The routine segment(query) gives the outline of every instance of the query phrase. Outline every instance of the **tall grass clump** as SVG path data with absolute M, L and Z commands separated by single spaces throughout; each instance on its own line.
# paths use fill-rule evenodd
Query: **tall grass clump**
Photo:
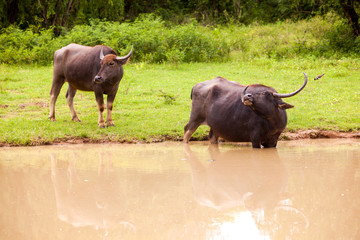
M 224 37 L 220 37 L 214 33 L 213 29 L 208 28 L 200 25 L 194 21 L 184 25 L 178 25 L 168 26 L 158 17 L 150 14 L 148 15 L 142 15 L 133 22 L 117 23 L 119 22 L 105 22 L 97 20 L 91 20 L 89 25 L 77 25 L 72 30 L 65 32 L 59 37 L 54 37 L 52 33 L 52 29 L 45 30 L 41 30 L 37 33 L 30 29 L 26 30 L 21 30 L 15 26 L 10 27 L 2 30 L 0 37 L 0 62 L 12 64 L 15 63 L 37 63 L 46 64 L 52 61 L 54 51 L 70 43 L 76 43 L 91 46 L 102 44 L 110 46 L 119 54 L 123 54 L 129 50 L 132 45 L 135 50 L 132 60 L 137 61 L 142 61 L 154 63 L 165 62 L 204 62 L 223 59 L 229 55 L 230 47 Z
M 301 20 L 296 22 L 290 21 L 284 21 L 271 24 L 260 25 L 255 23 L 247 26 L 243 25 L 242 26 L 231 24 L 220 28 L 219 30 L 228 40 L 230 45 L 237 55 L 245 59 L 263 57 L 279 59 L 284 58 L 291 58 L 307 56 L 334 58 L 348 56 L 360 56 L 360 39 L 352 36 L 350 27 L 345 20 L 333 13 L 329 13 L 325 16 L 319 16 L 306 20 Z

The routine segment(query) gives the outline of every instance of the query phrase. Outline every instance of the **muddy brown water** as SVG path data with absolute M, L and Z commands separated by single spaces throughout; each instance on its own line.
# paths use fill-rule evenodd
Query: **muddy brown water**
M 253 149 L 247 144 L 222 144 L 218 147 L 211 146 L 206 142 L 185 145 L 181 143 L 168 143 L 129 145 L 123 144 L 67 145 L 35 147 L 0 148 L 0 240 L 43 239 L 251 239 L 360 239 L 360 140 L 348 139 L 344 140 L 308 140 L 280 142 L 277 149 Z

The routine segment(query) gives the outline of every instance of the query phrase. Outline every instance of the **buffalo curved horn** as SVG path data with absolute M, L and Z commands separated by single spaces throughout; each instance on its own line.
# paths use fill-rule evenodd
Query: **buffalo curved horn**
M 103 49 L 101 47 L 100 58 L 102 60 L 104 58 Z
M 244 89 L 242 94 L 245 95 L 246 90 L 248 89 L 249 85 L 244 88 L 246 89 Z
M 247 90 L 249 86 L 250 85 L 246 86 L 242 93 L 241 98 L 241 100 L 244 104 L 244 99 L 246 90 Z
M 116 57 L 117 60 L 125 60 L 129 58 L 132 54 L 133 50 L 133 46 L 132 46 L 130 51 L 126 56 L 120 57 Z
M 292 206 L 282 205 L 281 205 L 275 208 L 276 211 L 281 210 L 292 212 L 293 212 L 299 215 L 304 219 L 305 223 L 305 228 L 308 228 L 310 224 L 308 218 L 303 212 L 296 208 Z
M 294 96 L 304 89 L 304 88 L 306 85 L 308 81 L 308 78 L 305 72 L 303 73 L 305 77 L 305 79 L 304 84 L 297 90 L 294 92 L 286 94 L 273 93 L 273 96 L 279 98 L 286 98 Z

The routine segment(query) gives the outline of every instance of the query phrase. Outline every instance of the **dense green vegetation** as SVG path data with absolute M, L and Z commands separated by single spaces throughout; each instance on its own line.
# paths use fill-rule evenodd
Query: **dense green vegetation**
M 80 44 L 92 46 L 98 44 L 102 44 L 110 46 L 120 54 L 127 53 L 132 45 L 136 51 L 131 61 L 152 63 L 169 62 L 173 63 L 188 62 L 202 62 L 223 61 L 228 59 L 231 51 L 246 60 L 257 57 L 266 57 L 279 59 L 284 58 L 292 58 L 302 56 L 309 56 L 335 58 L 346 56 L 358 57 L 360 53 L 360 39 L 352 37 L 351 29 L 344 20 L 331 12 L 323 17 L 315 17 L 311 19 L 295 22 L 289 21 L 263 25 L 254 24 L 249 26 L 235 24 L 219 25 L 208 27 L 200 25 L 194 21 L 188 24 L 178 25 L 168 24 L 153 14 L 141 16 L 132 23 L 124 23 L 93 21 L 88 25 L 78 25 L 68 32 L 61 36 L 55 37 L 51 29 L 44 29 L 37 33 L 30 29 L 22 30 L 18 27 L 11 26 L 2 30 L 0 36 L 0 63 L 13 64 L 24 63 L 51 64 L 53 57 L 54 51 L 73 42 Z
M 40 28 L 48 28 L 52 26 L 56 27 L 58 33 L 64 29 L 70 29 L 76 25 L 83 24 L 89 24 L 89 19 L 97 19 L 121 22 L 136 19 L 140 14 L 147 13 L 154 13 L 167 21 L 178 23 L 183 23 L 193 18 L 204 24 L 225 23 L 234 22 L 247 24 L 256 22 L 261 23 L 268 23 L 290 19 L 295 20 L 305 19 L 320 15 L 322 16 L 331 11 L 336 12 L 347 18 L 356 17 L 359 9 L 360 11 L 359 0 L 298 0 L 294 1 L 286 0 L 224 0 L 220 1 L 210 0 L 149 0 L 145 1 L 141 0 L 105 0 L 101 1 L 89 0 L 6 0 L 0 1 L 0 27 L 6 27 L 12 24 L 18 25 L 23 29 L 33 26 Z
M 43 30 L 38 33 L 29 30 L 23 30 L 12 26 L 4 30 L 0 36 L 0 62 L 12 64 L 17 63 L 33 63 L 50 64 L 53 58 L 54 51 L 72 42 L 84 45 L 93 46 L 98 44 L 102 44 L 110 46 L 119 53 L 127 52 L 133 44 L 136 53 L 131 60 L 136 61 L 156 62 L 169 61 L 173 62 L 208 61 L 213 61 L 228 56 L 230 48 L 224 37 L 219 35 L 212 29 L 202 27 L 194 22 L 189 24 L 166 27 L 164 21 L 151 14 L 140 17 L 132 23 L 117 23 L 93 21 L 88 25 L 79 25 L 75 27 L 64 36 L 54 37 L 51 30 Z

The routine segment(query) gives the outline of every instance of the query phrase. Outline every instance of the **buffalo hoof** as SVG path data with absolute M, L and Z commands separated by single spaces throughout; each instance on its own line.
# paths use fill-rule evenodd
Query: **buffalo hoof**
M 55 120 L 56 122 L 56 118 L 54 117 L 49 117 L 48 119 L 54 122 Z
M 73 118 L 72 117 L 72 121 L 77 122 L 81 122 L 81 121 L 77 116 Z
M 104 123 L 100 123 L 98 124 L 99 128 L 105 128 L 106 127 Z
M 113 127 L 116 125 L 112 122 L 114 121 L 110 121 L 108 122 L 107 123 L 107 127 Z

